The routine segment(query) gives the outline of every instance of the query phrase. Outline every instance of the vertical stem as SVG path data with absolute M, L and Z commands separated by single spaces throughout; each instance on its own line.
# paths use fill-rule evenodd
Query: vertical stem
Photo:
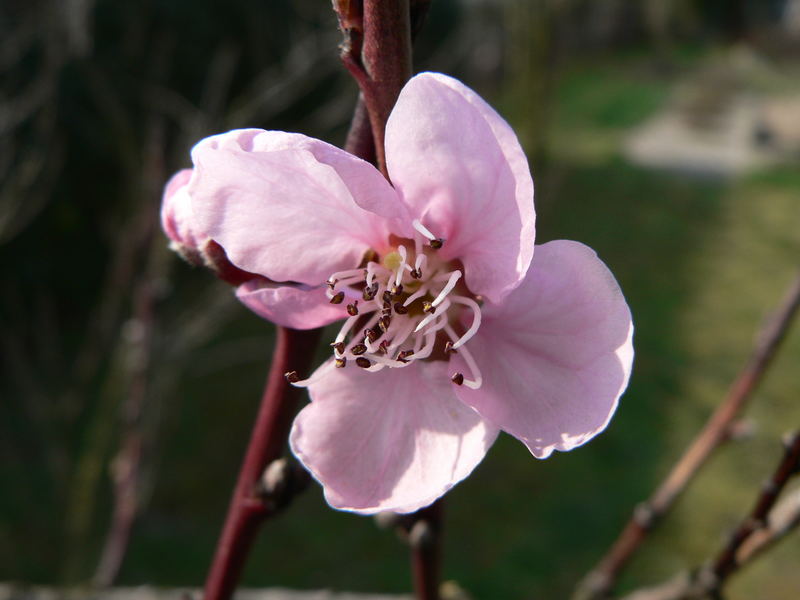
M 205 600 L 226 600 L 232 596 L 260 523 L 274 511 L 259 498 L 257 487 L 265 467 L 282 454 L 295 407 L 295 400 L 299 391 L 288 384 L 284 376 L 285 372 L 292 369 L 302 373 L 308 371 L 321 330 L 301 331 L 278 327 L 273 359 L 259 410 L 223 529 L 206 582 L 204 596 Z
M 414 515 L 418 518 L 410 530 L 409 541 L 411 546 L 413 575 L 414 586 L 417 600 L 439 600 L 439 585 L 441 566 L 441 549 L 443 500 L 440 499 L 433 504 L 419 511 Z

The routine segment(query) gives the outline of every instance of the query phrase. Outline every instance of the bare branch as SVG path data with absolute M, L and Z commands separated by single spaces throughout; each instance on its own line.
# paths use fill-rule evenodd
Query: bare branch
M 605 597 L 613 587 L 620 573 L 646 537 L 648 532 L 662 516 L 668 512 L 678 497 L 719 445 L 727 439 L 732 424 L 738 418 L 752 396 L 754 390 L 765 374 L 788 331 L 800 307 L 800 273 L 790 287 L 783 303 L 758 336 L 758 342 L 748 361 L 735 380 L 728 393 L 666 478 L 647 501 L 639 505 L 617 539 L 607 553 L 579 585 L 573 597 L 577 600 L 592 600 Z

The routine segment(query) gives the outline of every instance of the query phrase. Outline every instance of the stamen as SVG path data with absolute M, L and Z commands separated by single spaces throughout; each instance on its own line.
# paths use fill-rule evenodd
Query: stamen
M 370 360 L 361 356 L 359 356 L 355 361 L 358 366 L 362 368 L 368 368 L 373 365 L 372 364 Z
M 414 330 L 414 334 L 419 331 L 438 316 L 436 313 L 431 313 L 421 321 L 418 324 Z M 441 306 L 441 313 L 444 313 L 450 305 L 450 301 L 446 299 L 444 303 Z
M 334 342 L 336 344 L 344 342 L 347 335 L 354 325 L 358 319 L 358 317 L 352 317 L 352 316 L 347 319 L 337 335 Z
M 406 350 L 400 352 L 397 357 L 397 360 L 401 362 L 408 362 L 407 359 L 415 354 L 414 350 Z
M 374 267 L 376 263 L 371 262 L 367 264 L 366 271 L 366 278 L 365 280 L 367 288 L 369 288 L 372 286 L 375 273 L 374 272 Z
M 345 348 L 345 344 L 342 342 L 334 342 L 330 344 L 330 345 L 338 355 L 342 355 L 344 352 Z
M 331 275 L 328 280 L 328 285 L 332 282 L 336 283 L 336 280 L 341 280 L 347 278 L 351 278 L 355 276 L 360 276 L 358 277 L 363 278 L 365 274 L 365 270 L 362 268 L 357 268 L 338 272 Z
M 451 296 L 450 300 L 454 302 L 460 303 L 465 305 L 472 309 L 473 313 L 473 321 L 469 329 L 458 339 L 454 340 L 453 349 L 457 349 L 461 347 L 477 333 L 481 323 L 481 313 L 479 305 L 473 300 L 465 296 Z
M 353 316 L 357 316 L 359 313 L 357 306 L 358 304 L 358 300 L 355 300 L 352 304 L 348 304 L 346 308 L 348 315 Z
M 464 382 L 464 375 L 459 372 L 455 372 L 451 378 L 451 381 L 455 384 L 461 386 Z
M 453 347 L 453 343 L 451 340 L 447 340 L 444 347 L 444 353 L 447 354 L 456 354 L 457 352 Z
M 472 389 L 479 389 L 482 384 L 482 376 L 478 366 L 474 358 L 467 348 L 463 347 L 461 354 L 471 372 L 473 380 L 464 379 L 463 384 Z M 446 333 L 454 340 L 458 337 L 453 329 L 447 324 L 445 328 Z
M 437 239 L 435 235 L 429 230 L 416 218 L 412 223 L 413 228 L 429 240 L 432 241 Z
M 444 243 L 444 239 L 442 238 L 437 238 L 433 240 L 431 240 L 429 245 L 432 249 L 436 250 L 441 249 Z
M 408 313 L 408 308 L 407 308 L 400 303 L 396 302 L 393 307 L 395 312 L 399 315 L 403 315 Z
M 456 271 L 452 272 L 446 285 L 434 300 L 431 304 L 434 308 L 435 307 L 442 303 L 445 298 L 454 288 L 462 275 L 461 270 Z
M 396 271 L 394 278 L 394 287 L 399 286 L 401 283 L 403 275 L 407 260 L 407 251 L 405 246 L 401 245 L 398 247 L 398 251 L 401 257 L 401 262 Z
M 364 343 L 359 343 L 354 346 L 349 350 L 352 354 L 357 356 L 362 355 L 367 352 L 367 347 Z
M 347 361 L 346 357 L 342 357 L 340 358 L 336 358 L 335 361 L 335 367 L 338 368 L 345 368 L 347 363 Z
M 428 290 L 428 286 L 424 283 L 417 291 L 412 294 L 404 301 L 403 306 L 407 307 L 417 299 L 427 294 Z
M 432 303 L 424 300 L 422 304 L 423 312 L 432 314 L 436 312 L 436 308 Z
M 364 288 L 362 295 L 363 301 L 370 301 L 374 299 L 378 293 L 379 287 L 378 283 L 373 283 Z
M 299 375 L 296 371 L 292 370 L 294 371 L 289 371 L 283 374 L 287 382 L 291 384 L 298 382 L 300 379 Z
M 340 291 L 332 296 L 330 300 L 331 305 L 332 304 L 340 304 L 343 302 L 345 295 L 343 291 Z

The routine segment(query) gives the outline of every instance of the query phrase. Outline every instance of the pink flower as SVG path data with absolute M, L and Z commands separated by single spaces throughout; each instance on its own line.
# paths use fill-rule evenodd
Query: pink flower
M 278 284 L 252 279 L 237 289 L 239 299 L 260 315 L 288 328 L 315 328 L 345 318 L 333 344 L 333 356 L 305 381 L 312 400 L 297 416 L 289 439 L 293 452 L 321 483 L 331 507 L 363 513 L 413 511 L 434 501 L 474 469 L 502 429 L 521 440 L 538 459 L 582 445 L 606 427 L 627 384 L 633 356 L 631 315 L 614 277 L 590 248 L 573 241 L 554 241 L 534 248 L 533 184 L 525 156 L 511 128 L 481 98 L 458 81 L 440 74 L 422 73 L 406 84 L 386 125 L 386 156 L 391 185 L 369 164 L 329 144 L 294 133 L 241 129 L 202 140 L 192 151 L 194 170 L 188 189 L 197 226 L 223 247 L 234 265 Z

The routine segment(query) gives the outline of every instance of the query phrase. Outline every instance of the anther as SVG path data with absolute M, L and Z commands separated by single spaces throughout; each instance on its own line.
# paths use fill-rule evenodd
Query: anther
M 345 346 L 344 342 L 334 342 L 329 345 L 339 354 L 343 354 L 345 350 Z
M 293 370 L 285 373 L 284 376 L 287 382 L 291 384 L 291 383 L 295 383 L 299 381 L 301 379 L 300 378 L 297 372 Z
M 359 356 L 356 360 L 356 364 L 360 367 L 365 369 L 370 367 L 372 364 L 370 360 L 366 358 Z
M 353 316 L 357 316 L 359 313 L 357 306 L 358 302 L 357 300 L 352 303 L 353 304 L 348 304 L 346 308 L 348 315 Z
M 351 353 L 356 356 L 364 354 L 367 350 L 367 346 L 361 343 L 357 344 L 351 348 Z
M 404 350 L 406 351 L 401 351 L 398 355 L 397 360 L 401 362 L 408 362 L 408 358 L 414 355 L 414 350 Z
M 365 301 L 370 301 L 374 299 L 377 294 L 379 286 L 377 282 L 368 287 L 365 287 L 363 291 L 362 296 Z
M 338 281 L 338 279 L 330 279 L 326 281 L 326 283 L 332 291 Z
M 436 250 L 441 249 L 444 243 L 444 239 L 442 238 L 437 238 L 432 240 L 431 240 L 429 244 L 430 248 Z
M 408 313 L 408 308 L 404 306 L 401 302 L 396 302 L 394 305 L 394 309 L 397 314 L 402 315 Z
M 379 354 L 385 355 L 387 352 L 388 341 L 384 339 L 380 343 L 378 347 L 377 352 Z
M 456 354 L 457 350 L 453 349 L 453 343 L 451 340 L 447 340 L 445 344 L 444 349 L 445 354 Z
M 345 295 L 343 291 L 341 291 L 337 293 L 332 297 L 331 296 L 330 303 L 333 304 L 340 304 L 343 302 Z
M 390 303 L 392 301 L 393 297 L 392 293 L 388 290 L 387 290 L 383 292 L 382 298 L 384 302 L 388 302 Z
M 347 363 L 347 359 L 344 357 L 339 358 L 335 359 L 335 367 L 338 368 L 343 368 L 345 367 Z
M 379 320 L 378 323 L 380 330 L 385 333 L 388 329 L 391 323 L 391 316 L 387 315 L 383 315 Z
M 459 372 L 455 372 L 451 378 L 451 381 L 455 384 L 460 386 L 463 384 L 464 380 L 464 375 Z
M 422 304 L 423 312 L 425 312 L 431 314 L 435 313 L 436 309 L 436 308 L 431 302 L 425 301 Z
M 410 275 L 413 279 L 419 279 L 423 276 L 422 275 L 421 269 L 419 269 L 415 268 L 411 270 Z
M 376 333 L 373 329 L 365 329 L 364 332 L 365 338 L 371 343 L 375 342 L 380 336 L 380 333 Z
M 398 296 L 402 293 L 403 289 L 403 285 L 401 284 L 397 284 L 393 286 L 392 287 L 391 292 L 393 296 Z

